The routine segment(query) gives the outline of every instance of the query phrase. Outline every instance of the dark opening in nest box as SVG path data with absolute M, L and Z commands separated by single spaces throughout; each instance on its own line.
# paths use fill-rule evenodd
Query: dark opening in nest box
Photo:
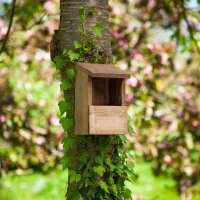
M 127 107 L 125 104 L 125 80 L 130 76 L 128 72 L 125 72 L 115 67 L 111 64 L 104 64 L 82 63 L 76 63 L 75 67 L 78 71 L 76 79 L 75 88 L 75 135 L 106 135 L 125 134 L 128 132 Z

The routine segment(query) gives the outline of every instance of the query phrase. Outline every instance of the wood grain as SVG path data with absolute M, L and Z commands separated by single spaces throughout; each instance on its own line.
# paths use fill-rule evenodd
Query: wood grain
M 89 123 L 88 103 L 88 94 L 89 96 L 88 90 L 88 86 L 89 84 L 88 79 L 88 75 L 81 71 L 78 71 L 75 84 L 75 134 L 78 135 L 87 135 L 89 131 L 88 130 Z
M 127 111 L 127 107 L 125 106 L 89 106 L 89 134 L 92 135 L 111 135 L 124 134 L 128 133 Z
M 89 76 L 94 77 L 112 78 L 129 78 L 130 76 L 130 74 L 129 73 L 118 68 L 111 64 L 105 64 L 87 63 L 81 63 L 79 62 L 75 64 L 75 67 L 79 70 L 83 71 L 89 75 Z

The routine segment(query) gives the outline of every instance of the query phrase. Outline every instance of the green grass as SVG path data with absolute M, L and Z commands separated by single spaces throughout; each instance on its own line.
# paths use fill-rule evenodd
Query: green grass
M 67 174 L 66 172 L 59 171 L 56 171 L 46 174 L 35 173 L 26 175 L 18 176 L 7 176 L 3 178 L 2 185 L 2 189 L 0 189 L 0 200 L 63 200 L 65 195 Z
M 157 177 L 153 176 L 152 169 L 151 171 L 151 166 L 149 163 L 143 164 L 145 163 L 141 163 L 139 164 L 135 164 L 135 173 L 139 175 L 138 180 L 137 178 L 134 190 L 135 188 L 135 195 L 138 199 L 147 200 L 180 200 L 180 198 L 177 194 L 175 188 L 175 183 L 172 179 L 165 176 L 161 176 Z
M 2 187 L 0 190 L 0 200 L 64 200 L 65 193 L 66 189 L 66 183 L 67 173 L 60 170 L 56 170 L 47 174 L 35 173 L 26 175 L 18 176 L 4 176 L 2 183 Z M 155 177 L 151 170 L 151 164 L 147 163 L 135 163 L 135 171 L 139 176 L 135 183 L 134 191 L 134 199 L 147 200 L 178 200 L 182 199 L 177 195 L 175 188 L 175 182 L 171 178 L 163 176 Z M 195 197 L 191 200 L 199 200 L 199 198 Z

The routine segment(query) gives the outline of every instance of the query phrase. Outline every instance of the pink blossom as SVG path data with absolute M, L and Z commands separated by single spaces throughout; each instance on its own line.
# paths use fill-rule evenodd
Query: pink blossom
M 35 59 L 38 61 L 40 61 L 44 60 L 49 61 L 50 60 L 50 56 L 49 53 L 43 50 L 38 50 L 35 55 Z
M 154 45 L 150 43 L 148 43 L 147 46 L 148 49 L 152 51 L 154 50 Z
M 153 8 L 156 4 L 154 0 L 148 0 L 148 6 L 149 8 Z
M 27 54 L 24 50 L 23 52 L 21 52 L 20 56 L 20 60 L 23 62 L 27 62 L 29 59 Z
M 4 21 L 0 19 L 0 31 L 4 26 Z
M 134 101 L 134 96 L 131 94 L 126 96 L 126 101 L 128 105 L 132 104 Z
M 53 31 L 54 29 L 58 29 L 58 24 L 54 22 L 50 21 L 46 21 L 48 22 L 45 22 L 44 26 L 50 31 Z
M 164 157 L 164 161 L 167 163 L 170 163 L 172 161 L 171 156 L 167 155 Z
M 128 49 L 128 43 L 127 43 L 122 39 L 119 40 L 119 44 L 124 50 Z
M 194 127 L 198 127 L 198 126 L 200 123 L 199 121 L 195 120 L 192 122 L 192 124 Z
M 190 25 L 191 26 L 194 28 L 195 28 L 199 25 L 199 21 L 190 15 L 187 17 L 187 18 Z
M 122 63 L 119 64 L 119 68 L 123 70 L 127 70 L 127 64 L 122 62 Z
M 130 69 L 132 72 L 137 72 L 138 68 L 138 66 L 134 65 L 132 65 Z
M 44 137 L 40 136 L 41 137 L 34 138 L 34 141 L 37 145 L 41 145 L 45 143 L 46 141 Z
M 28 37 L 30 37 L 34 35 L 34 33 L 33 29 L 31 29 L 26 32 L 26 33 Z
M 0 115 L 0 122 L 4 123 L 5 121 L 6 123 L 6 116 L 4 115 Z
M 50 1 L 46 1 L 44 4 L 44 9 L 49 13 L 54 13 L 55 11 L 55 7 L 54 3 Z
M 164 140 L 161 144 L 161 146 L 163 149 L 167 149 L 168 145 L 169 144 L 165 141 Z
M 161 62 L 163 65 L 167 65 L 168 61 L 168 55 L 166 53 L 162 53 L 161 56 Z
M 145 68 L 144 70 L 144 74 L 150 79 L 154 78 L 153 77 L 152 72 L 152 65 L 148 64 Z
M 156 43 L 155 45 L 154 43 L 155 49 L 155 51 L 160 52 L 162 49 L 162 44 Z
M 136 87 L 138 83 L 138 79 L 134 77 L 131 77 L 131 78 L 127 80 L 127 84 L 132 87 Z
M 169 131 L 176 131 L 178 127 L 177 126 L 177 122 L 176 121 L 172 121 L 169 126 L 169 128 L 168 126 Z
M 7 30 L 7 29 L 3 20 L 0 19 L 0 38 L 6 34 Z
M 170 44 L 170 48 L 175 49 L 177 46 L 176 42 L 174 41 L 173 40 Z
M 180 86 L 178 89 L 179 93 L 184 94 L 186 90 L 185 89 L 183 86 Z
M 134 57 L 134 58 L 138 60 L 142 60 L 143 61 L 144 60 L 144 56 L 142 54 L 135 52 Z

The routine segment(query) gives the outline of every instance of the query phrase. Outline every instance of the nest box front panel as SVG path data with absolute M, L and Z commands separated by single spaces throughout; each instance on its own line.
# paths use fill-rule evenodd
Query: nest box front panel
M 128 132 L 127 127 L 128 127 L 127 120 L 127 107 L 125 106 L 89 106 L 89 133 L 92 135 L 111 135 L 124 134 Z

